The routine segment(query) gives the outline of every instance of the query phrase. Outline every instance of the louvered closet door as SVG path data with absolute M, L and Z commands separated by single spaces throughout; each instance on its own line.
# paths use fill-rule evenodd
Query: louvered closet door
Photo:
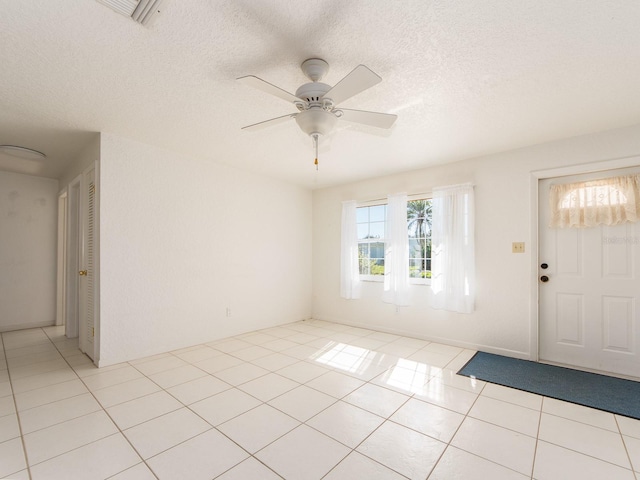
M 82 212 L 83 219 L 82 260 L 82 269 L 79 273 L 81 278 L 80 299 L 79 346 L 89 357 L 94 358 L 95 320 L 95 271 L 96 211 L 95 207 L 96 201 L 95 168 L 86 172 L 83 179 Z

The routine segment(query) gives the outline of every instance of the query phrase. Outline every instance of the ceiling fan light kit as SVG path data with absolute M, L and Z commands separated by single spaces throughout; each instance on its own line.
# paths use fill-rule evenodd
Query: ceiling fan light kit
M 31 160 L 41 160 L 47 157 L 44 153 L 28 148 L 19 146 L 11 145 L 0 145 L 0 153 L 2 153 L 19 158 Z
M 319 81 L 325 76 L 329 69 L 328 62 L 318 58 L 311 58 L 304 61 L 301 66 L 301 70 L 311 81 L 300 86 L 294 95 L 272 84 L 254 76 L 246 76 L 236 79 L 241 82 L 292 103 L 297 108 L 298 112 L 278 117 L 243 127 L 243 130 L 251 130 L 285 121 L 293 117 L 301 130 L 312 138 L 315 154 L 314 164 L 318 167 L 318 143 L 321 136 L 327 135 L 334 131 L 340 118 L 341 119 L 379 128 L 391 128 L 397 117 L 396 115 L 358 110 L 336 108 L 336 105 L 379 83 L 383 79 L 364 65 L 359 65 L 345 77 L 332 87 Z

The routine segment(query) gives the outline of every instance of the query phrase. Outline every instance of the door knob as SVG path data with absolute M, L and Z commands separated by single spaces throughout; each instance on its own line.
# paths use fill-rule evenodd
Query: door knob
M 80 276 L 87 276 L 87 270 L 81 270 L 78 272 Z
M 545 275 L 544 275 L 540 277 L 540 281 L 544 283 L 548 282 L 549 281 L 549 277 Z

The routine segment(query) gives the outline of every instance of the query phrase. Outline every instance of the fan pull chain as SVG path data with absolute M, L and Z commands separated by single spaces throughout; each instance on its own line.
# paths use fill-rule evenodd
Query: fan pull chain
M 316 171 L 318 171 L 318 134 L 316 133 L 317 134 L 312 134 L 315 150 L 315 159 L 314 164 L 316 167 Z

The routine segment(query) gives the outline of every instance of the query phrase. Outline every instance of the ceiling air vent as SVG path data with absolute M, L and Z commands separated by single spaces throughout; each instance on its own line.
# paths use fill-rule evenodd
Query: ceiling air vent
M 131 18 L 135 21 L 144 25 L 147 25 L 155 14 L 159 12 L 159 8 L 163 0 L 95 0 L 100 3 L 107 6 L 118 13 Z

